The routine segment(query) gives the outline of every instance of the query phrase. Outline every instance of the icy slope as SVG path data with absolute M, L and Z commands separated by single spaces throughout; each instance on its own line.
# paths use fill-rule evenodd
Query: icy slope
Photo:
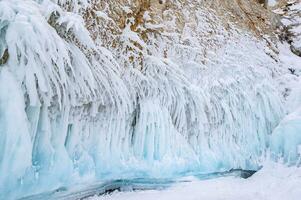
M 256 169 L 261 165 L 270 142 L 270 135 L 284 115 L 282 89 L 276 81 L 284 73 L 277 56 L 277 50 L 270 41 L 273 36 L 265 35 L 265 26 L 261 19 L 258 27 L 253 21 L 246 25 L 241 20 L 239 26 L 232 23 L 239 13 L 220 16 L 219 0 L 212 5 L 202 1 L 170 2 L 162 7 L 156 2 L 144 5 L 142 1 L 113 1 L 109 4 L 103 1 L 64 1 L 2 0 L 0 4 L 0 170 L 0 198 L 12 199 L 54 190 L 61 187 L 69 187 L 78 183 L 90 183 L 112 179 L 138 177 L 171 177 L 191 172 L 211 172 L 228 170 L 233 168 Z M 231 11 L 233 4 L 247 20 L 257 17 L 245 13 L 244 6 L 252 5 L 260 11 L 261 7 L 246 1 L 242 4 L 226 1 L 224 5 Z M 118 15 L 119 8 L 128 14 Z M 117 13 L 111 13 L 113 7 Z M 269 19 L 264 14 L 262 19 Z

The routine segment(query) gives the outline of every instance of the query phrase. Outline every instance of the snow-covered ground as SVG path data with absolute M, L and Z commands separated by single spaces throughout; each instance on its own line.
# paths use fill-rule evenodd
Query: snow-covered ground
M 165 190 L 155 190 L 131 192 L 114 192 L 111 194 L 99 197 L 95 196 L 88 199 L 89 200 L 301 200 L 301 168 L 291 167 L 285 167 L 283 164 L 267 163 L 264 168 L 250 178 L 249 179 L 245 179 L 233 177 L 227 177 L 201 181 L 194 178 L 188 178 L 189 181 L 177 184 Z

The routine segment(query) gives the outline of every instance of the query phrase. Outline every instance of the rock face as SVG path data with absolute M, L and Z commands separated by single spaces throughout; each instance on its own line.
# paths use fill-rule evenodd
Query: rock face
M 118 52 L 117 55 L 126 54 L 125 60 L 121 61 L 126 63 L 130 61 L 141 68 L 143 64 L 143 56 L 152 54 L 151 50 L 145 45 L 150 42 L 156 42 L 157 38 L 164 41 L 169 41 L 172 39 L 178 41 L 184 38 L 187 32 L 194 32 L 197 39 L 204 48 L 210 47 L 210 49 L 219 48 L 218 39 L 220 33 L 225 32 L 231 35 L 231 31 L 238 29 L 253 32 L 258 38 L 265 39 L 268 44 L 275 37 L 274 32 L 278 26 L 278 22 L 273 14 L 269 11 L 263 8 L 260 4 L 255 1 L 232 0 L 220 1 L 216 0 L 212 1 L 195 1 L 145 0 L 128 1 L 111 2 L 96 1 L 88 6 L 81 9 L 77 9 L 84 17 L 87 27 L 95 41 L 102 41 L 101 44 L 114 51 L 117 47 L 126 52 Z M 131 36 L 137 36 L 135 40 L 125 41 L 128 31 L 133 32 Z M 75 4 L 72 8 L 79 8 Z M 167 53 L 162 52 L 162 56 Z M 220 31 L 224 29 L 227 31 Z M 201 12 L 202 16 L 199 16 Z
M 297 1 L 281 1 L 278 6 L 275 10 L 274 12 L 278 14 L 282 17 L 283 30 L 284 34 L 283 35 L 283 39 L 289 43 L 291 48 L 291 51 L 296 55 L 301 57 L 301 2 L 296 0 Z
M 277 80 L 283 73 L 277 54 L 276 17 L 255 1 L 247 0 L 175 0 L 121 0 L 117 1 L 93 0 L 27 0 L 1 0 L 0 5 L 0 55 L 2 63 L 0 72 L 0 199 L 14 199 L 34 194 L 47 192 L 83 183 L 87 185 L 104 180 L 139 177 L 158 178 L 174 177 L 188 173 L 203 173 L 229 170 L 234 168 L 255 170 L 260 166 L 270 142 L 269 136 L 284 114 L 283 101 Z

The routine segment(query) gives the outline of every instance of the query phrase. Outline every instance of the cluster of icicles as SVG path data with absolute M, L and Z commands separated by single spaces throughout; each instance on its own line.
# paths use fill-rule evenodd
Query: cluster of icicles
M 224 60 L 204 72 L 196 66 L 191 67 L 192 73 L 188 73 L 189 66 L 182 66 L 168 59 L 147 56 L 145 60 L 142 72 L 134 68 L 120 66 L 115 60 L 112 53 L 102 47 L 95 46 L 80 16 L 63 11 L 58 5 L 50 1 L 34 1 L 2 0 L 0 4 L 0 58 L 6 54 L 10 57 L 0 67 L 0 197 L 14 198 L 47 191 L 81 182 L 130 177 L 169 177 L 189 172 L 210 172 L 227 170 L 232 168 L 257 169 L 269 143 L 269 135 L 280 120 L 283 114 L 282 103 L 278 93 L 273 87 L 268 73 L 263 69 L 244 66 L 233 58 Z

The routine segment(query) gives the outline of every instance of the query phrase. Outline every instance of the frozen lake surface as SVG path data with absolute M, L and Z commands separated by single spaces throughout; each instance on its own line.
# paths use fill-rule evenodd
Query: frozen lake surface
M 251 177 L 247 179 L 240 178 L 236 176 L 221 177 L 214 179 L 201 180 L 191 177 L 190 181 L 184 181 L 173 185 L 165 190 L 154 190 L 130 192 L 115 192 L 106 195 L 90 197 L 88 200 L 301 200 L 301 169 L 293 167 L 289 168 L 279 164 L 269 164 Z
M 22 198 L 22 200 L 50 200 L 54 199 L 56 200 L 60 199 L 64 200 L 85 199 L 95 195 L 100 196 L 106 196 L 109 194 L 116 194 L 118 191 L 122 193 L 126 192 L 149 191 L 165 191 L 177 185 L 185 184 L 189 183 L 193 184 L 197 180 L 202 181 L 224 177 L 248 178 L 253 175 L 256 171 L 246 170 L 232 170 L 225 172 L 221 172 L 206 174 L 186 174 L 180 177 L 173 179 L 148 179 L 142 178 L 128 179 L 124 179 L 108 181 L 96 183 L 88 186 L 84 185 L 80 185 L 70 188 L 61 188 L 47 193 L 43 193 Z
M 297 167 L 288 167 L 281 164 L 271 163 L 266 163 L 263 168 L 254 174 L 254 171 L 233 170 L 229 172 L 220 173 L 188 175 L 174 179 L 142 179 L 116 180 L 93 184 L 95 185 L 83 186 L 83 185 L 70 188 L 64 188 L 45 194 L 45 193 L 21 199 L 24 200 L 53 200 L 73 200 L 77 199 L 94 200 L 184 200 L 242 200 L 240 199 L 249 200 L 301 200 L 301 169 Z

